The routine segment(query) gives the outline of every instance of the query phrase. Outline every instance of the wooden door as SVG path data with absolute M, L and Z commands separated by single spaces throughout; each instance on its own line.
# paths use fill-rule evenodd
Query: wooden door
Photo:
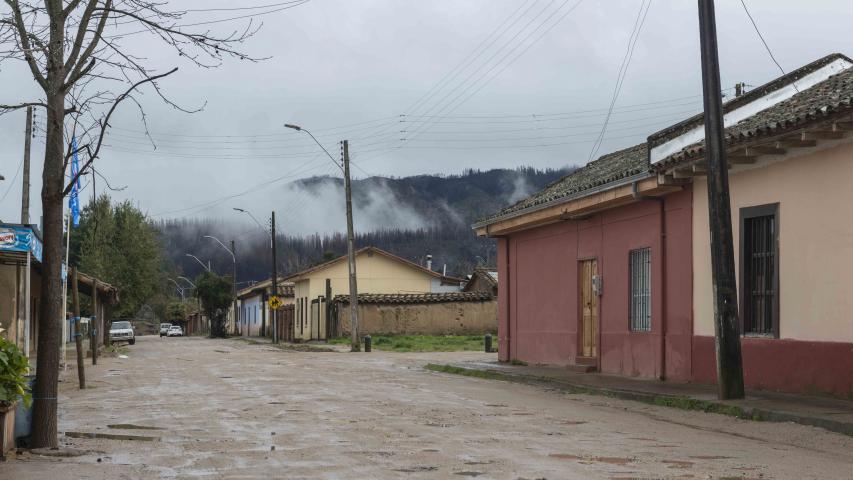
M 593 278 L 598 275 L 597 270 L 597 261 L 593 259 L 581 261 L 580 266 L 580 296 L 579 294 L 581 315 L 580 330 L 581 347 L 580 356 L 587 357 L 597 357 L 598 337 L 598 298 L 593 287 Z

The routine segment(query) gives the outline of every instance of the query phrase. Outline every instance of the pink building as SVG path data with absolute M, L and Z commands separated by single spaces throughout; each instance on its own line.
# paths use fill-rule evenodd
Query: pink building
M 704 150 L 703 118 L 700 114 L 656 133 L 643 144 L 607 154 L 522 201 L 474 224 L 477 234 L 498 238 L 500 359 L 570 366 L 584 371 L 684 381 L 715 382 L 714 334 Z M 745 381 L 749 387 L 788 391 L 822 391 L 845 395 L 853 393 L 853 254 L 853 224 L 837 216 L 853 203 L 853 142 L 847 135 L 853 128 L 853 60 L 834 53 L 725 103 L 733 224 L 743 338 Z

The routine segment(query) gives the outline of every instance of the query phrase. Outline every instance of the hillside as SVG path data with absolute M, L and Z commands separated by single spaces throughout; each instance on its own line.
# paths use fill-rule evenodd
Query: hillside
M 494 240 L 477 238 L 469 227 L 474 220 L 522 198 L 565 174 L 565 170 L 536 170 L 529 167 L 514 170 L 498 169 L 485 171 L 471 170 L 452 176 L 423 175 L 400 178 L 372 177 L 353 181 L 353 198 L 357 246 L 373 245 L 422 264 L 427 254 L 432 254 L 436 269 L 447 265 L 449 274 L 463 275 L 478 264 L 495 264 Z M 279 270 L 285 273 L 291 273 L 346 252 L 342 203 L 343 182 L 340 177 L 309 177 L 289 184 L 281 192 L 282 210 L 287 209 L 288 216 L 279 232 Z M 164 220 L 156 224 L 171 262 L 184 274 L 196 275 L 201 267 L 184 253 L 193 252 L 201 258 L 210 259 L 218 273 L 231 273 L 231 258 L 214 243 L 200 237 L 213 234 L 224 241 L 237 238 L 238 280 L 244 282 L 265 278 L 269 271 L 269 244 L 260 228 L 247 232 L 230 223 L 213 219 Z

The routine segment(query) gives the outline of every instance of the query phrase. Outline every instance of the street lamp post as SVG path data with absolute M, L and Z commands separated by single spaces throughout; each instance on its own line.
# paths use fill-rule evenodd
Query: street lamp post
M 230 249 L 216 237 L 209 235 L 205 235 L 202 237 L 214 240 L 227 251 L 232 257 L 233 266 L 232 275 L 232 286 L 233 308 L 234 330 L 236 333 L 237 323 L 237 297 L 236 293 L 237 275 L 236 257 L 234 245 L 234 240 L 231 241 L 231 249 Z
M 199 258 L 192 254 L 186 253 L 185 255 L 194 259 L 208 272 L 212 272 L 209 262 L 206 266 Z
M 352 208 L 351 177 L 350 179 L 348 144 L 347 140 L 342 141 L 343 165 L 339 164 L 323 145 L 314 136 L 310 131 L 294 124 L 284 124 L 285 127 L 308 134 L 314 141 L 342 171 L 344 178 L 345 186 L 347 229 L 347 240 L 350 298 L 351 342 L 351 351 L 360 351 L 360 341 L 358 331 L 358 308 L 357 283 Z
M 181 301 L 183 304 L 185 299 L 184 296 L 184 288 L 179 285 L 175 280 L 171 278 L 166 278 L 170 281 L 175 284 L 176 287 L 181 297 Z

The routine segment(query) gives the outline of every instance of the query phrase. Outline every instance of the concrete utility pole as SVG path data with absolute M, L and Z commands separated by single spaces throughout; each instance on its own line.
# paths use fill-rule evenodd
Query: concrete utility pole
M 21 223 L 25 225 L 30 223 L 29 213 L 30 195 L 30 157 L 33 119 L 33 111 L 30 105 L 26 110 L 26 130 L 24 157 L 23 162 L 23 177 Z
M 349 268 L 350 303 L 351 333 L 351 351 L 355 352 L 360 351 L 360 341 L 358 331 L 358 318 L 356 265 L 354 241 L 354 232 L 352 212 L 352 195 L 351 191 L 350 162 L 348 150 L 348 140 L 343 140 L 343 158 L 346 204 L 347 230 L 348 264 Z
M 360 342 L 358 334 L 357 286 L 354 241 L 354 234 L 352 214 L 352 207 L 351 184 L 349 165 L 348 140 L 342 141 L 342 149 L 343 165 L 341 166 L 319 141 L 308 130 L 293 124 L 284 124 L 285 127 L 298 131 L 302 131 L 308 134 L 312 139 L 343 172 L 345 184 L 347 227 L 348 247 L 348 259 L 350 294 L 351 322 L 351 351 L 360 351 Z
M 714 4 L 713 0 L 698 0 L 699 11 L 705 131 L 705 155 L 708 165 L 708 199 L 715 321 L 715 339 L 718 387 L 719 399 L 735 399 L 744 398 L 743 372 L 734 259 L 734 253 L 727 162 L 724 141 L 724 126 Z
M 237 299 L 237 269 L 236 258 L 235 241 L 231 239 L 230 243 L 231 249 L 231 253 L 233 258 L 232 279 L 233 312 L 232 319 L 234 323 L 234 333 L 236 333 L 237 323 L 238 308 Z
M 271 246 L 272 268 L 272 296 L 278 296 L 277 261 L 277 251 L 275 211 L 271 211 Z M 277 324 L 277 309 L 271 309 L 272 333 L 272 343 L 279 343 Z

